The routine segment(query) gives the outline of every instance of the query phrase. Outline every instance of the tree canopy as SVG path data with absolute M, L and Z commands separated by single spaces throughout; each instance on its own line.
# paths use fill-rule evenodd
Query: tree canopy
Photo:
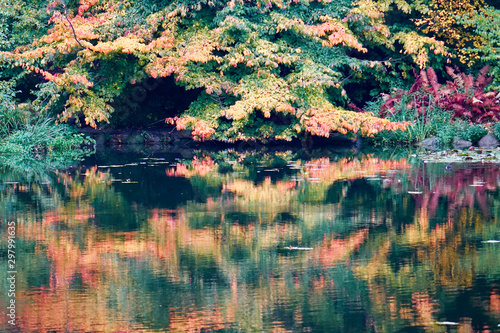
M 332 131 L 358 133 L 369 136 L 382 130 L 405 129 L 405 122 L 392 122 L 360 109 L 366 101 L 392 88 L 412 84 L 413 70 L 433 67 L 438 73 L 444 73 L 445 66 L 455 65 L 475 72 L 487 62 L 497 59 L 498 36 L 493 33 L 499 22 L 499 10 L 481 0 L 341 0 L 337 1 L 279 0 L 206 0 L 159 1 L 114 0 L 46 1 L 0 0 L 0 94 L 3 98 L 2 108 L 10 107 L 22 112 L 56 114 L 60 121 L 80 119 L 94 128 L 109 121 L 112 114 L 144 112 L 128 103 L 131 90 L 152 80 L 157 83 L 167 78 L 190 93 L 187 108 L 164 116 L 179 129 L 191 128 L 194 138 L 227 141 L 261 139 L 291 139 L 306 134 L 328 137 Z M 492 72 L 498 85 L 499 68 L 493 65 Z M 163 95 L 174 95 L 175 91 L 162 90 Z

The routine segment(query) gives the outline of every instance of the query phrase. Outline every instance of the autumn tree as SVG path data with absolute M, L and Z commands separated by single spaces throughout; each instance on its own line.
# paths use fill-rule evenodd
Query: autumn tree
M 129 89 L 145 80 L 173 77 L 177 85 L 196 92 L 196 97 L 188 109 L 167 120 L 179 129 L 190 128 L 197 139 L 213 139 L 225 141 L 260 139 L 290 139 L 306 134 L 328 136 L 334 131 L 343 133 L 354 132 L 370 135 L 384 129 L 404 128 L 404 124 L 392 123 L 368 113 L 350 111 L 347 107 L 356 91 L 345 90 L 349 85 L 370 82 L 388 83 L 413 66 L 423 68 L 431 61 L 447 58 L 448 52 L 444 42 L 409 29 L 410 24 L 390 24 L 385 20 L 395 11 L 408 14 L 413 10 L 412 4 L 403 0 L 386 1 L 358 0 L 308 2 L 304 0 L 238 1 L 177 2 L 141 3 L 128 0 L 82 0 L 78 3 L 56 0 L 47 6 L 49 28 L 46 33 L 13 49 L 4 48 L 0 55 L 2 66 L 31 78 L 37 87 L 24 101 L 33 109 L 56 112 L 61 122 L 82 115 L 85 123 L 95 127 L 108 121 L 117 103 Z
M 479 53 L 472 50 L 475 48 L 480 48 L 485 46 L 486 40 L 479 34 L 474 31 L 472 23 L 464 22 L 461 18 L 472 13 L 483 10 L 486 5 L 484 0 L 433 0 L 422 3 L 416 2 L 415 9 L 420 15 L 414 21 L 419 30 L 444 42 L 451 50 L 461 63 L 471 65 L 479 59 Z

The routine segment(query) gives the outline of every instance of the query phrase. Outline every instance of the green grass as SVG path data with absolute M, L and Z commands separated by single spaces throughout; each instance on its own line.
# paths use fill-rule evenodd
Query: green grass
M 18 167 L 22 165 L 31 165 L 43 163 L 49 165 L 53 168 L 64 168 L 94 152 L 94 141 L 77 132 L 68 125 L 64 124 L 56 124 L 53 119 L 40 117 L 30 121 L 26 118 L 21 117 L 15 118 L 5 117 L 0 120 L 0 163 Z
M 456 137 L 469 141 L 475 146 L 481 138 L 489 132 L 480 124 L 471 125 L 466 120 L 452 120 L 452 112 L 438 108 L 432 103 L 431 96 L 424 96 L 423 100 L 429 100 L 429 106 L 423 107 L 421 113 L 414 108 L 408 108 L 411 96 L 404 96 L 397 107 L 397 112 L 388 116 L 388 120 L 400 122 L 411 120 L 412 124 L 408 126 L 406 131 L 397 130 L 393 132 L 383 131 L 369 141 L 374 145 L 411 145 L 433 136 L 439 137 L 441 148 L 451 147 L 453 142 L 453 138 Z M 500 139 L 500 124 L 494 128 L 494 132 Z M 380 108 L 381 103 L 373 103 L 375 108 L 377 106 Z
M 393 131 L 382 131 L 371 139 L 372 144 L 377 145 L 410 145 L 432 136 L 438 136 L 438 133 L 444 130 L 451 122 L 451 112 L 446 111 L 436 107 L 430 101 L 430 105 L 422 107 L 421 112 L 413 107 L 407 107 L 410 103 L 412 96 L 404 96 L 398 106 L 398 111 L 386 117 L 390 120 L 396 122 L 403 122 L 410 121 L 413 123 L 407 127 L 406 131 L 399 130 Z M 431 100 L 431 96 L 428 96 L 429 100 Z

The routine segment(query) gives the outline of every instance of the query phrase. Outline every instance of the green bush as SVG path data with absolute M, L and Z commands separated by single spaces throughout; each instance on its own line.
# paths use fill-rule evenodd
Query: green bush
M 464 122 L 460 120 L 452 122 L 446 122 L 438 125 L 435 130 L 437 136 L 440 140 L 440 144 L 444 147 L 451 147 L 453 142 L 454 137 L 458 134 L 464 133 L 466 126 L 469 126 Z M 466 139 L 460 135 L 458 135 L 461 139 Z
M 493 129 L 493 134 L 494 134 L 496 138 L 500 140 L 500 122 L 496 122 L 498 123 L 495 123 L 495 125 Z
M 477 145 L 477 144 L 481 138 L 488 134 L 488 130 L 483 127 L 480 125 L 469 125 L 464 128 L 463 133 L 460 133 L 459 136 L 464 139 L 470 141 L 473 145 Z
M 443 147 L 452 147 L 453 137 L 458 137 L 465 140 L 470 141 L 473 145 L 477 145 L 480 139 L 488 133 L 488 132 L 483 126 L 479 125 L 471 125 L 467 122 L 461 120 L 457 120 L 452 123 L 445 123 L 440 125 L 436 130 L 436 134 L 440 139 Z
M 0 80 L 0 138 L 7 136 L 13 130 L 19 128 L 24 121 L 24 117 L 23 113 L 19 111 L 19 109 L 15 107 L 15 102 L 14 98 L 16 93 L 14 89 L 15 82 L 12 80 L 4 81 Z
M 75 161 L 93 151 L 94 141 L 78 133 L 68 125 L 64 124 L 55 124 L 51 118 L 39 119 L 30 123 L 18 124 L 19 126 L 8 135 L 4 136 L 0 144 L 0 155 L 15 155 L 22 158 L 26 158 L 35 157 L 39 159 L 58 159 L 71 161 Z M 6 157 L 2 156 L 3 160 Z

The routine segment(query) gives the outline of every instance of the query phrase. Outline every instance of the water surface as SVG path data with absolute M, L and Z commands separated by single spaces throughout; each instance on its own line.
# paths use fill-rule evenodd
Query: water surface
M 0 170 L 0 296 L 1 331 L 28 332 L 487 332 L 498 331 L 500 322 L 500 230 L 498 219 L 500 214 L 500 167 L 496 164 L 446 164 L 423 163 L 416 158 L 405 156 L 388 159 L 371 154 L 325 154 L 315 158 L 298 156 L 292 152 L 266 153 L 199 152 L 187 158 L 175 154 L 98 156 L 68 170 L 27 173 L 5 167 Z M 8 324 L 8 224 L 13 220 L 16 225 L 16 326 Z

